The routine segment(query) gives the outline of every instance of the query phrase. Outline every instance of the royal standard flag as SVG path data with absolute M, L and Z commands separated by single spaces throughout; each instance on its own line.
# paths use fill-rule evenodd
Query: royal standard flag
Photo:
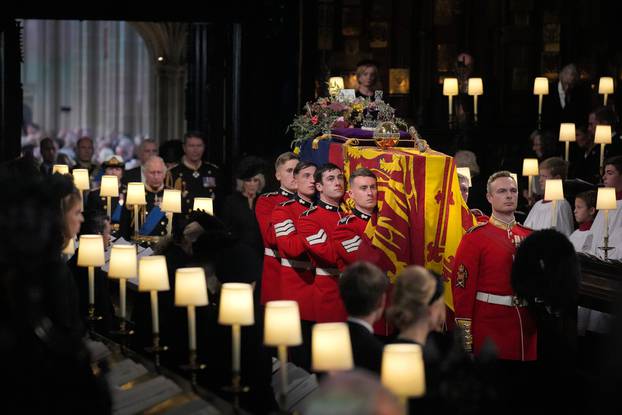
M 386 270 L 393 284 L 397 275 L 404 267 L 414 264 L 419 265 L 443 275 L 445 282 L 445 301 L 448 307 L 453 310 L 453 304 L 449 279 L 456 250 L 461 239 L 466 230 L 475 224 L 473 219 L 463 221 L 462 209 L 468 209 L 461 197 L 455 163 L 452 157 L 430 150 L 423 153 L 411 148 L 393 148 L 385 150 L 372 147 L 359 147 L 345 145 L 344 150 L 344 171 L 346 175 L 360 167 L 367 167 L 375 173 L 378 179 L 378 220 L 376 228 L 369 225 L 366 231 L 374 246 L 379 250 L 384 261 L 379 265 Z

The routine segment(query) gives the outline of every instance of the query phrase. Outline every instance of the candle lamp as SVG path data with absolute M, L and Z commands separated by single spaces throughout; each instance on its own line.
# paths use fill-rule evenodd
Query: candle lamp
M 606 187 L 602 188 L 598 188 L 597 197 L 596 209 L 604 212 L 604 233 L 603 246 L 597 248 L 604 251 L 604 259 L 608 261 L 608 251 L 615 248 L 609 246 L 609 221 L 608 216 L 609 210 L 615 210 L 617 207 L 615 187 Z M 594 242 L 598 243 L 601 241 L 596 241 Z
M 539 175 L 539 164 L 537 158 L 527 158 L 523 160 L 522 175 L 528 177 L 528 195 L 531 200 L 532 194 L 532 181 L 533 177 Z
M 271 301 L 266 303 L 265 309 L 264 330 L 264 345 L 277 347 L 280 364 L 280 384 L 279 403 L 282 410 L 286 410 L 286 398 L 288 386 L 287 355 L 287 346 L 299 346 L 302 342 L 300 317 L 298 305 L 297 301 Z
M 139 215 L 139 207 L 147 204 L 144 184 L 141 182 L 129 182 L 128 185 L 126 199 L 126 205 L 133 206 L 134 212 L 134 225 L 135 235 L 138 236 L 140 228 Z
M 467 91 L 468 95 L 473 96 L 474 104 L 474 123 L 478 123 L 478 96 L 483 95 L 483 83 L 482 78 L 469 78 L 468 81 Z
M 599 80 L 598 92 L 599 94 L 603 94 L 603 105 L 607 107 L 607 99 L 609 94 L 613 94 L 614 92 L 614 82 L 612 77 L 601 77 Z
M 127 279 L 134 278 L 138 275 L 137 252 L 135 245 L 112 245 L 109 264 L 108 278 L 117 279 L 119 283 L 119 305 L 120 329 L 118 333 L 126 339 L 132 332 L 126 329 L 127 316 L 126 313 L 126 283 Z
M 349 370 L 353 368 L 353 361 L 350 337 L 348 327 L 346 323 L 338 322 L 340 323 L 319 323 L 314 325 L 312 331 L 312 369 L 317 372 L 327 371 L 338 371 Z
M 557 222 L 557 202 L 564 199 L 563 184 L 561 179 L 547 179 L 545 183 L 545 189 L 544 200 L 552 201 L 552 210 L 551 227 L 555 229 Z
M 594 144 L 600 144 L 600 171 L 603 172 L 604 155 L 605 149 L 605 145 L 612 143 L 612 131 L 610 125 L 596 125 Z
M 176 271 L 175 286 L 175 306 L 187 307 L 188 315 L 189 355 L 189 364 L 183 368 L 192 372 L 192 384 L 196 386 L 196 374 L 198 370 L 202 370 L 205 366 L 197 363 L 196 319 L 196 307 L 208 305 L 208 299 L 206 281 L 204 269 L 197 267 L 191 268 L 180 268 Z
M 452 102 L 453 96 L 458 96 L 458 82 L 457 78 L 444 78 L 443 83 L 443 95 L 448 96 L 448 118 L 450 129 L 453 125 L 453 100 Z
M 417 344 L 389 344 L 384 347 L 381 368 L 381 380 L 382 384 L 399 397 L 405 408 L 405 413 L 408 413 L 408 399 L 421 397 L 425 395 L 425 373 L 421 347 Z
M 542 111 L 543 95 L 549 95 L 549 85 L 547 77 L 536 77 L 534 81 L 533 94 L 538 96 L 538 129 L 541 129 L 542 121 Z
M 158 292 L 163 291 L 169 291 L 170 289 L 167 266 L 165 257 L 160 255 L 141 257 L 138 263 L 138 288 L 139 292 L 149 292 L 151 301 L 152 327 L 153 345 L 145 350 L 155 355 L 155 363 L 158 369 L 160 365 L 160 352 L 166 351 L 168 347 L 160 345 L 159 330 Z
M 559 141 L 565 143 L 565 159 L 568 163 L 569 159 L 569 148 L 570 142 L 576 141 L 575 123 L 561 123 L 559 133 Z
M 110 219 L 112 214 L 111 201 L 111 197 L 119 197 L 119 186 L 118 177 L 114 175 L 104 175 L 101 180 L 100 197 L 107 197 L 107 215 Z
M 72 173 L 73 174 L 74 184 L 76 188 L 80 191 L 82 207 L 82 211 L 84 211 L 84 192 L 90 190 L 90 181 L 89 174 L 87 169 L 74 169 Z
M 213 215 L 213 199 L 211 198 L 199 197 L 195 197 L 193 201 L 193 210 L 202 210 L 211 215 Z
M 457 170 L 457 174 L 461 175 L 467 178 L 468 180 L 468 186 L 471 187 L 472 185 L 470 171 L 471 170 L 467 167 L 457 167 L 456 170 Z
M 79 245 L 77 263 L 78 267 L 88 267 L 88 319 L 91 323 L 102 318 L 95 315 L 95 267 L 99 267 L 105 264 L 104 247 L 102 235 L 81 235 L 79 241 Z
M 160 209 L 165 212 L 168 220 L 167 227 L 167 234 L 170 235 L 172 234 L 173 213 L 181 213 L 181 190 L 171 189 L 165 189 L 163 195 L 162 204 L 161 202 Z
M 230 325 L 232 328 L 232 385 L 231 389 L 234 394 L 234 407 L 239 408 L 239 394 L 245 390 L 241 386 L 240 370 L 241 350 L 241 326 L 249 326 L 255 324 L 254 317 L 253 290 L 251 284 L 239 283 L 224 283 L 221 288 L 218 323 L 222 325 Z
M 52 174 L 58 173 L 61 174 L 69 174 L 69 166 L 64 164 L 54 164 L 52 168 Z

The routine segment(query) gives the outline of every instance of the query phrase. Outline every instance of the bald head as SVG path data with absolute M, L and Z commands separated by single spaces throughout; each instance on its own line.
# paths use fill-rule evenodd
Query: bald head
M 167 169 L 165 164 L 162 158 L 158 156 L 152 156 L 145 164 L 145 180 L 147 185 L 154 189 L 159 189 L 163 184 Z

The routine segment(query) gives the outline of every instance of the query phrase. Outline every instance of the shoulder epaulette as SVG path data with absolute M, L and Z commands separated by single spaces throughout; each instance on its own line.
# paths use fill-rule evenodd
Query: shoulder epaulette
M 287 200 L 283 202 L 279 203 L 279 206 L 286 206 L 290 204 L 295 202 L 295 200 L 293 199 L 289 199 L 291 200 Z
M 312 206 L 312 207 L 302 213 L 301 216 L 307 216 L 309 215 L 317 209 L 317 206 Z
M 271 197 L 279 195 L 279 192 L 275 191 L 273 192 L 271 192 L 265 193 L 259 196 L 262 197 Z
M 488 223 L 486 222 L 480 222 L 473 226 L 469 229 L 468 229 L 466 233 L 471 233 L 478 229 L 482 228 L 483 227 Z
M 342 224 L 341 225 L 349 223 L 352 220 L 357 216 L 354 215 L 350 215 L 343 217 L 339 220 L 338 224 Z

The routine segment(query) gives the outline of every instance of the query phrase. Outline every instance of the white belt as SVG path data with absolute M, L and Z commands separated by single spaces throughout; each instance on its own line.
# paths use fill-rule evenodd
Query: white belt
M 327 276 L 337 276 L 341 273 L 340 272 L 337 268 L 316 268 L 316 275 Z
M 264 254 L 267 256 L 276 257 L 274 258 L 279 258 L 278 251 L 270 248 L 264 248 Z
M 302 269 L 307 270 L 312 268 L 311 263 L 307 261 L 302 261 L 286 259 L 287 258 L 281 258 L 281 265 L 293 268 Z
M 524 307 L 528 305 L 526 301 L 518 298 L 518 297 L 510 295 L 498 295 L 481 292 L 476 292 L 476 299 L 483 302 L 500 305 L 509 306 Z

